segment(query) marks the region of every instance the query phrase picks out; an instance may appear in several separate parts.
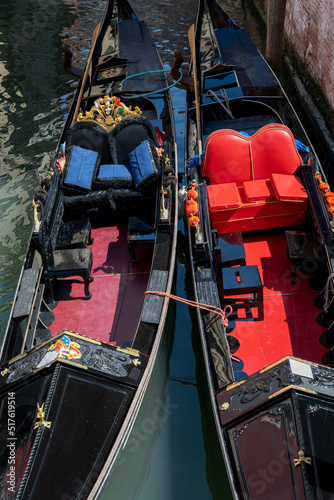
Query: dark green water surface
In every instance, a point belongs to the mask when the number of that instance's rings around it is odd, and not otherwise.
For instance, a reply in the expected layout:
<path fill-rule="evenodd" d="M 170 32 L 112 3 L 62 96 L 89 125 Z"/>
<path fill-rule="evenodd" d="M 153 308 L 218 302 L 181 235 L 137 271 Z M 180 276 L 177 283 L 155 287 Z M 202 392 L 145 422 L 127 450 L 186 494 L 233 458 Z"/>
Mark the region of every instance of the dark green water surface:
<path fill-rule="evenodd" d="M 48 167 L 49 160 L 55 149 L 76 85 L 76 80 L 62 71 L 62 44 L 68 44 L 74 53 L 76 64 L 82 67 L 89 53 L 90 39 L 96 24 L 102 20 L 107 0 L 4 0 L 0 0 L 0 284 L 0 334 L 3 338 L 32 223 L 32 197 Z M 127 445 L 103 494 L 103 499 L 130 500 L 199 500 L 212 499 L 229 500 L 231 496 L 221 456 L 218 449 L 212 417 L 209 410 L 205 382 L 201 383 L 203 368 L 199 362 L 196 369 L 197 336 L 196 327 L 191 325 L 193 316 L 185 305 L 176 303 L 170 309 L 165 341 L 160 352 L 153 379 L 149 386 L 143 405 Z M 196 21 L 197 0 L 136 0 L 132 4 L 139 16 L 147 22 L 161 52 L 162 59 L 167 68 L 172 65 L 174 49 L 179 49 L 187 61 L 190 57 L 187 34 L 189 26 Z M 251 0 L 228 0 L 222 4 L 236 21 L 249 29 L 259 48 L 264 49 L 264 27 L 258 18 Z M 185 92 L 181 89 L 173 88 L 173 95 L 178 144 L 179 170 L 183 172 Z M 180 220 L 175 293 L 182 297 L 186 296 L 186 248 L 183 224 Z"/>

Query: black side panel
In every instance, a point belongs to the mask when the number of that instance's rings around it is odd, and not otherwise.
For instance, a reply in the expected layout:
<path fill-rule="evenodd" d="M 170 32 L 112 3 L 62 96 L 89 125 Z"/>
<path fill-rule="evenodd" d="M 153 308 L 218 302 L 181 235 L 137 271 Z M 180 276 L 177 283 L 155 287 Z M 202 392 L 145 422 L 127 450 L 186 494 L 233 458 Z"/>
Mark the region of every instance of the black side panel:
<path fill-rule="evenodd" d="M 232 448 L 234 462 L 233 466 L 237 471 L 243 494 L 240 498 L 263 500 L 300 500 L 305 498 L 301 471 L 300 467 L 295 467 L 293 461 L 298 455 L 299 448 L 297 432 L 294 421 L 293 409 L 291 399 L 288 399 L 265 410 L 239 424 L 228 431 L 229 444 Z"/>
<path fill-rule="evenodd" d="M 49 374 L 37 380 L 28 382 L 17 388 L 12 388 L 7 392 L 1 393 L 0 422 L 0 500 L 7 500 L 16 498 L 17 483 L 21 481 L 28 458 L 31 451 L 36 433 L 33 428 L 36 419 L 37 403 L 45 398 L 50 383 L 51 375 Z"/>
<path fill-rule="evenodd" d="M 247 32 L 243 29 L 236 29 L 232 28 L 224 28 L 216 31 L 216 35 L 221 52 L 224 64 L 233 64 L 237 72 L 241 86 L 257 86 L 261 87 L 268 86 L 277 87 L 277 80 L 254 45 Z"/>
<path fill-rule="evenodd" d="M 300 446 L 306 457 L 311 459 L 310 462 L 303 465 L 304 474 L 306 479 L 305 483 L 309 498 L 320 500 L 330 500 L 334 498 L 334 456 L 332 443 L 334 434 L 334 402 L 323 400 L 309 396 L 297 394 L 294 398 L 294 402 L 296 409 L 296 413 L 300 437 Z"/>
<path fill-rule="evenodd" d="M 43 436 L 26 485 L 23 494 L 20 498 L 58 500 L 79 499 L 86 498 L 100 471 L 123 422 L 134 392 L 131 388 L 113 383 L 109 380 L 92 376 L 62 366 L 54 391 L 50 410 L 45 418 L 52 422 L 51 429 L 44 429 Z"/>

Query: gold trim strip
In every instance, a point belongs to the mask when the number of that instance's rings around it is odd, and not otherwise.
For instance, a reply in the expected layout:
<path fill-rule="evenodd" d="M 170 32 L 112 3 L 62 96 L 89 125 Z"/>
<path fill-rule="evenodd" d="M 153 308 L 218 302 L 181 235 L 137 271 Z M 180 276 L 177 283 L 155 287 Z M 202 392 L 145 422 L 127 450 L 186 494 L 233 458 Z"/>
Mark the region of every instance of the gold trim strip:
<path fill-rule="evenodd" d="M 27 355 L 27 352 L 25 352 L 11 359 L 8 363 L 9 364 L 11 364 L 24 357 Z"/>
<path fill-rule="evenodd" d="M 233 383 L 227 386 L 225 390 L 227 391 L 232 390 L 236 387 L 237 387 L 241 385 L 247 381 L 249 379 L 246 379 L 242 380 L 243 381 Z"/>
<path fill-rule="evenodd" d="M 116 348 L 117 351 L 129 354 L 133 356 L 139 357 L 140 355 L 140 351 L 137 350 L 129 347 L 125 348 L 117 347 Z"/>
<path fill-rule="evenodd" d="M 34 351 L 39 349 L 48 344 L 53 343 L 55 339 L 57 339 L 66 334 L 70 335 L 77 338 L 99 345 L 103 344 L 102 343 L 102 342 L 89 337 L 84 336 L 68 330 L 62 330 L 64 331 L 60 332 L 53 336 L 49 339 L 43 342 L 37 346 L 33 348 Z M 16 361 L 18 358 L 28 354 L 28 352 L 26 352 L 18 357 L 14 358 L 9 363 Z"/>
<path fill-rule="evenodd" d="M 268 395 L 268 399 L 271 399 L 281 394 L 290 390 L 291 389 L 301 390 L 301 391 L 316 395 L 317 393 L 318 392 L 309 389 L 294 385 L 290 385 L 286 387 L 269 396 Z"/>
<path fill-rule="evenodd" d="M 101 345 L 102 342 L 97 340 L 90 337 L 88 337 L 71 331 L 65 330 L 61 333 L 61 335 L 65 335 L 66 334 L 82 340 L 86 341 L 99 345 Z M 54 336 L 53 338 L 55 338 Z M 51 338 L 50 340 L 52 340 Z M 57 335 L 58 337 L 58 334 Z"/>
<path fill-rule="evenodd" d="M 76 367 L 82 368 L 86 370 L 89 368 L 87 366 L 73 361 L 60 358 L 55 360 L 65 364 L 77 366 Z"/>

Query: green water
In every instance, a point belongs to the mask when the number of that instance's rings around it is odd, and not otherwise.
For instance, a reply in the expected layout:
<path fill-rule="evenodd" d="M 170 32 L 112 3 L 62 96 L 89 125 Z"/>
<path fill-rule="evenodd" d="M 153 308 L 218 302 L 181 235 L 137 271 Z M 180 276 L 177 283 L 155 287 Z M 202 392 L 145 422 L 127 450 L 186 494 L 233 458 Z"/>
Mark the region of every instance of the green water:
<path fill-rule="evenodd" d="M 106 5 L 106 0 L 10 0 L 0 0 L 0 133 L 1 137 L 0 178 L 0 335 L 4 334 L 32 223 L 31 199 L 47 169 L 76 87 L 75 79 L 62 71 L 62 43 L 69 45 L 74 53 L 76 64 L 82 67 L 88 54 L 90 38 L 97 23 L 101 21 Z M 193 315 L 186 306 L 177 303 L 170 309 L 166 334 L 153 377 L 128 443 L 103 494 L 103 499 L 132 500 L 198 500 L 211 499 L 230 500 L 231 496 L 221 455 L 219 451 L 201 364 L 196 365 L 194 353 L 199 354 L 196 326 L 192 326 Z M 139 16 L 147 22 L 158 45 L 164 64 L 171 66 L 175 48 L 182 52 L 186 61 L 190 58 L 187 35 L 189 26 L 195 22 L 197 6 L 196 0 L 165 0 L 161 1 L 137 0 L 132 4 Z M 236 21 L 250 29 L 259 48 L 264 50 L 264 28 L 259 19 L 253 16 L 255 10 L 251 0 L 230 0 L 222 3 Z M 173 95 L 178 144 L 179 172 L 183 172 L 185 92 L 181 89 L 173 88 Z M 179 227 L 178 258 L 175 283 L 175 294 L 185 297 L 189 285 L 186 281 L 186 247 L 182 220 Z"/>

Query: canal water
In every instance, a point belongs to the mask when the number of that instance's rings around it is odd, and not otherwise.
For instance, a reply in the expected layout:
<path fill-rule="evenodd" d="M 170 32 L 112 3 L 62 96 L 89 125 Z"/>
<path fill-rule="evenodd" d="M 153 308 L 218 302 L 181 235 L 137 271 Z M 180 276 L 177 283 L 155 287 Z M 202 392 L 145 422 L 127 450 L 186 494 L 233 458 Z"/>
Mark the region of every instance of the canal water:
<path fill-rule="evenodd" d="M 0 333 L 3 337 L 32 224 L 32 197 L 47 169 L 59 136 L 77 84 L 75 79 L 62 71 L 62 44 L 68 45 L 74 53 L 75 64 L 83 67 L 89 52 L 91 37 L 96 24 L 102 20 L 107 0 L 0 0 L 0 235 Z M 129 440 L 103 494 L 102 499 L 129 500 L 203 500 L 210 499 L 229 500 L 231 496 L 222 458 L 218 447 L 204 379 L 203 367 L 200 359 L 194 313 L 182 304 L 174 303 L 170 309 L 165 338 L 151 383 Z M 135 0 L 132 4 L 139 16 L 146 21 L 156 41 L 166 68 L 172 66 L 174 49 L 178 48 L 188 62 L 190 57 L 187 34 L 190 25 L 196 21 L 197 0 Z M 223 5 L 236 21 L 247 28 L 260 49 L 265 47 L 265 29 L 251 0 L 226 0 Z M 187 256 L 183 224 L 181 220 L 178 235 L 178 259 L 175 281 L 175 294 L 184 297 L 191 294 L 186 275 Z M 172 90 L 177 130 L 179 169 L 183 173 L 185 91 L 176 87 Z"/>

